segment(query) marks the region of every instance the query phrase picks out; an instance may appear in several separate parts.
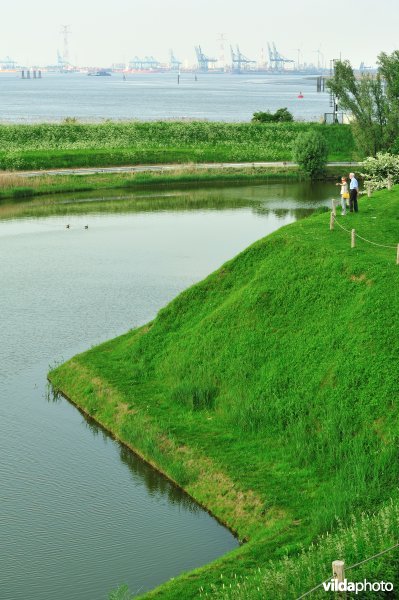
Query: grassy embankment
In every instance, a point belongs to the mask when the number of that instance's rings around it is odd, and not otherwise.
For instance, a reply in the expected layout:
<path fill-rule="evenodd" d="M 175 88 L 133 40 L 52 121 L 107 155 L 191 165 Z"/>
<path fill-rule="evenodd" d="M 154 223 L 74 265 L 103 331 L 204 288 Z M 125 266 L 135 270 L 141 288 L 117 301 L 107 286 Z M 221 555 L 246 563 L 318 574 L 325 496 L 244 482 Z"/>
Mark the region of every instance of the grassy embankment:
<path fill-rule="evenodd" d="M 201 186 L 234 183 L 234 185 L 307 180 L 306 176 L 296 167 L 271 167 L 203 169 L 188 166 L 164 172 L 140 172 L 136 173 L 77 175 L 44 175 L 27 178 L 23 178 L 16 173 L 0 172 L 0 201 L 4 199 L 11 199 L 16 200 L 60 194 L 77 194 L 87 192 L 103 192 L 111 190 L 129 191 L 151 187 L 196 187 L 199 183 Z M 343 167 L 328 166 L 320 180 L 335 179 L 342 175 Z M 55 197 L 54 202 L 59 201 Z"/>
<path fill-rule="evenodd" d="M 186 122 L 133 122 L 121 123 L 109 122 L 101 124 L 77 124 L 73 123 L 28 125 L 0 125 L 0 170 L 34 170 L 54 168 L 95 167 L 115 165 L 161 163 L 268 161 L 287 161 L 292 159 L 292 145 L 299 133 L 312 129 L 322 132 L 329 146 L 329 161 L 347 161 L 355 158 L 354 143 L 350 126 L 321 125 L 314 123 L 289 123 L 273 124 Z"/>
<path fill-rule="evenodd" d="M 151 323 L 78 356 L 50 373 L 51 382 L 87 413 L 166 474 L 235 531 L 246 544 L 212 564 L 170 582 L 150 593 L 149 598 L 195 598 L 199 597 L 293 599 L 329 576 L 332 559 L 342 558 L 352 564 L 396 542 L 399 535 L 397 482 L 399 474 L 398 448 L 399 268 L 395 263 L 396 251 L 375 247 L 358 240 L 356 248 L 351 250 L 349 236 L 338 227 L 330 233 L 326 212 L 290 225 L 255 243 L 203 281 L 184 292 L 159 313 Z M 370 240 L 393 245 L 399 241 L 399 189 L 361 200 L 361 213 L 337 219 Z M 397 550 L 350 572 L 353 579 L 390 580 L 399 586 Z M 369 520 L 358 517 L 364 511 L 377 514 Z M 309 551 L 300 550 L 316 542 Z M 322 537 L 329 530 L 333 536 Z"/>
<path fill-rule="evenodd" d="M 0 199 L 21 199 L 56 194 L 88 192 L 111 190 L 127 190 L 144 189 L 150 186 L 187 186 L 199 184 L 206 185 L 213 185 L 219 183 L 256 183 L 287 180 L 292 181 L 304 179 L 303 175 L 297 167 L 281 168 L 276 167 L 264 168 L 252 168 L 197 169 L 188 167 L 164 172 L 115 173 L 83 175 L 42 175 L 30 178 L 23 178 L 16 173 L 0 172 Z M 336 167 L 327 167 L 327 177 L 335 177 L 343 170 Z"/>

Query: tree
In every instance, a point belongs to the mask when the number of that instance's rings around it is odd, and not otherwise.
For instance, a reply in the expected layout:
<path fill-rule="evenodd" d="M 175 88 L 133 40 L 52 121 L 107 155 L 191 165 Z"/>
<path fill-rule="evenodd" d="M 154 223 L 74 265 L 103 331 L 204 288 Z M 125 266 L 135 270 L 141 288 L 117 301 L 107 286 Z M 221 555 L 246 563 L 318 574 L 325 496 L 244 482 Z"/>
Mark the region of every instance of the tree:
<path fill-rule="evenodd" d="M 388 142 L 386 149 L 391 149 L 392 144 L 398 145 L 399 139 L 399 51 L 394 51 L 390 56 L 385 53 L 381 53 L 378 58 L 379 72 L 385 84 L 385 92 L 388 106 L 387 121 L 387 128 L 386 135 Z"/>
<path fill-rule="evenodd" d="M 364 73 L 357 77 L 348 61 L 339 61 L 335 63 L 334 75 L 327 83 L 341 108 L 350 112 L 353 118 L 353 124 L 354 136 L 358 146 L 363 154 L 375 156 L 380 150 L 390 150 L 399 133 L 399 51 L 388 56 L 382 52 L 378 58 L 379 69 L 376 74 Z"/>
<path fill-rule="evenodd" d="M 323 172 L 327 162 L 328 152 L 328 146 L 323 136 L 319 133 L 313 130 L 311 130 L 298 136 L 295 142 L 293 156 L 295 161 L 299 164 L 300 168 L 312 178 Z"/>

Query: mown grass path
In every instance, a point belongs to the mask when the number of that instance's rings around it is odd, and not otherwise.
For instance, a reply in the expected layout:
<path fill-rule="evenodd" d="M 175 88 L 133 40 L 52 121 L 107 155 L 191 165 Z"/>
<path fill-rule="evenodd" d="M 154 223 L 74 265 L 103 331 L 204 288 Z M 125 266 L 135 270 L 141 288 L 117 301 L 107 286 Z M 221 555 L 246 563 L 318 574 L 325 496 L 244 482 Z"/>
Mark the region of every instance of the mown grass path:
<path fill-rule="evenodd" d="M 283 168 L 295 168 L 299 165 L 294 162 L 288 162 L 279 161 L 275 162 L 240 162 L 236 163 L 232 162 L 222 163 L 200 163 L 196 164 L 190 163 L 184 164 L 142 165 L 135 165 L 94 168 L 56 169 L 49 169 L 38 171 L 28 171 L 14 172 L 13 174 L 18 177 L 39 177 L 45 175 L 86 175 L 100 173 L 129 173 L 162 172 L 192 170 L 246 169 Z M 349 162 L 331 162 L 327 163 L 327 167 L 355 167 L 359 165 L 357 161 Z"/>

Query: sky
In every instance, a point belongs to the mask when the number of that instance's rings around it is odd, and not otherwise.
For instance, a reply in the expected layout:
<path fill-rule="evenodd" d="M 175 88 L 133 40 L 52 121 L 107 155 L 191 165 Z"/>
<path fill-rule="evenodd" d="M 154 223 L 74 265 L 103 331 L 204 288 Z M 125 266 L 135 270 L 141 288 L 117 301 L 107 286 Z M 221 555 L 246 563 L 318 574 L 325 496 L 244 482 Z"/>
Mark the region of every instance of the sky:
<path fill-rule="evenodd" d="M 128 61 L 135 56 L 152 55 L 162 61 L 167 61 L 170 47 L 178 58 L 191 64 L 195 62 L 194 46 L 200 44 L 205 53 L 218 58 L 221 53 L 219 38 L 223 33 L 226 40 L 226 58 L 229 57 L 229 44 L 239 44 L 241 51 L 251 59 L 260 60 L 262 49 L 267 53 L 267 43 L 275 41 L 278 51 L 297 62 L 299 53 L 300 62 L 315 63 L 324 61 L 328 67 L 331 58 L 349 59 L 356 68 L 363 61 L 368 65 L 373 66 L 380 51 L 391 52 L 399 47 L 398 27 L 399 15 L 399 0 L 335 0 L 328 2 L 324 0 L 244 0 L 113 0 L 109 2 L 94 0 L 69 0 L 62 3 L 51 0 L 2 0 L 0 27 L 0 60 L 9 55 L 20 64 L 33 65 L 56 64 L 58 48 L 63 53 L 62 25 L 70 25 L 69 50 L 71 62 L 82 66 L 108 66 L 115 63 Z"/>

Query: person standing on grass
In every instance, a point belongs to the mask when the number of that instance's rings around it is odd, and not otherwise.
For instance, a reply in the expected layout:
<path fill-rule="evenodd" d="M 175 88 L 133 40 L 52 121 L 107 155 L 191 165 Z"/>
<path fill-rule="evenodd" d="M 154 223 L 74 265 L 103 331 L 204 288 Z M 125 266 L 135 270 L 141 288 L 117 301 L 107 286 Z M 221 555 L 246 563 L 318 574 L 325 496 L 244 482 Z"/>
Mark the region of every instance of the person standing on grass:
<path fill-rule="evenodd" d="M 346 215 L 346 206 L 347 198 L 349 198 L 348 189 L 348 185 L 346 177 L 341 177 L 341 182 L 335 184 L 341 186 L 340 194 L 341 200 L 341 206 L 342 208 L 341 215 L 344 216 Z"/>
<path fill-rule="evenodd" d="M 358 212 L 358 203 L 359 185 L 354 173 L 352 171 L 349 175 L 350 181 L 350 196 L 349 200 L 350 212 Z"/>

